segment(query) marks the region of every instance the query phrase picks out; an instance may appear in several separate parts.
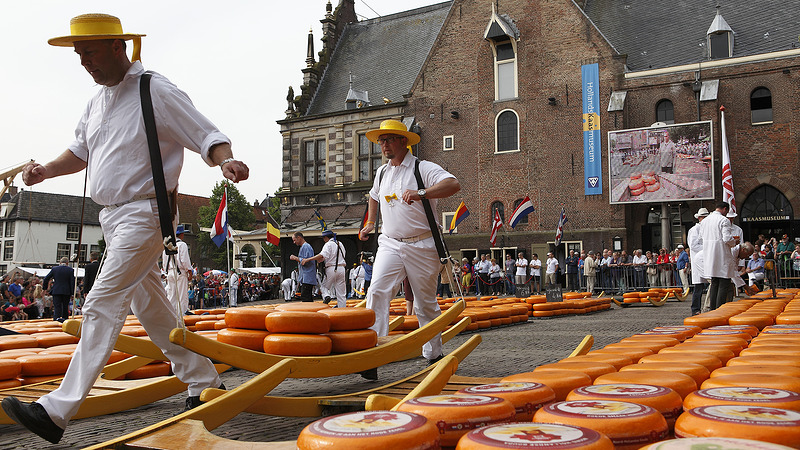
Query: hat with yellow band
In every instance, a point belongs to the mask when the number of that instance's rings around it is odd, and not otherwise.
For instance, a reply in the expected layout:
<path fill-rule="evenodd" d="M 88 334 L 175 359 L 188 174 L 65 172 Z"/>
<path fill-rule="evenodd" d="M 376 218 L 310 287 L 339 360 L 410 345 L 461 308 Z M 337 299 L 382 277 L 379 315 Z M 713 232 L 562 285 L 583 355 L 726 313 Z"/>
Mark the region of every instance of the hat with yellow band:
<path fill-rule="evenodd" d="M 142 34 L 123 33 L 121 22 L 117 17 L 106 14 L 93 13 L 80 15 L 71 19 L 70 24 L 70 35 L 52 38 L 48 40 L 49 44 L 55 46 L 69 47 L 73 46 L 74 42 L 81 41 L 112 39 L 133 40 L 133 48 L 132 61 L 140 60 L 140 55 L 141 37 L 146 36 Z"/>

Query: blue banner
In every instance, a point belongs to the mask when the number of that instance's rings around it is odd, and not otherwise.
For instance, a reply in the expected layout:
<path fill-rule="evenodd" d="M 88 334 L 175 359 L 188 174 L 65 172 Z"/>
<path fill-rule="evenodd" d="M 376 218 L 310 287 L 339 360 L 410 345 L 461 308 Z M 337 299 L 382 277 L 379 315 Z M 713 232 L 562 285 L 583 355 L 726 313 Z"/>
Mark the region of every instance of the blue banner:
<path fill-rule="evenodd" d="M 583 101 L 583 124 L 584 146 L 584 173 L 585 195 L 602 195 L 602 180 L 601 147 L 599 103 L 600 99 L 599 90 L 599 67 L 597 63 L 581 66 Z"/>

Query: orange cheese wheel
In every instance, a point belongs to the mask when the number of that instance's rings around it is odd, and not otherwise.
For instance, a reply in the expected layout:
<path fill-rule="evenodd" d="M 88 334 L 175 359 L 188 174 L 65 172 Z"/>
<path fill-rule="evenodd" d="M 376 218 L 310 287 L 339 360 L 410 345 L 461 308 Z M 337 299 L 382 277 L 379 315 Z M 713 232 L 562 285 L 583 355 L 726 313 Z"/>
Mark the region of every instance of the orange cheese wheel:
<path fill-rule="evenodd" d="M 600 450 L 614 450 L 614 445 L 608 437 L 596 431 L 587 428 L 557 424 L 513 422 L 509 423 L 489 426 L 470 431 L 459 440 L 455 450 L 527 449 L 535 450 L 540 449 L 554 450 L 565 449 Z"/>
<path fill-rule="evenodd" d="M 744 356 L 739 356 L 728 361 L 727 365 L 730 366 L 747 364 L 766 365 L 788 365 L 798 367 L 800 367 L 800 357 L 783 355 L 779 357 L 768 355 L 748 355 Z"/>
<path fill-rule="evenodd" d="M 665 326 L 655 327 L 645 332 L 645 334 L 656 333 L 668 332 L 673 333 L 679 333 L 683 338 L 678 340 L 683 340 L 692 336 L 702 331 L 702 328 L 697 326 L 687 325 L 679 325 Z"/>
<path fill-rule="evenodd" d="M 800 411 L 800 393 L 781 389 L 757 387 L 718 387 L 698 390 L 687 396 L 684 402 L 684 408 L 688 410 L 696 407 L 714 405 L 743 405 L 774 408 L 789 409 L 795 411 Z"/>
<path fill-rule="evenodd" d="M 591 377 L 583 372 L 572 370 L 551 369 L 553 370 L 546 370 L 522 373 L 509 376 L 502 378 L 500 382 L 530 382 L 543 384 L 551 388 L 554 392 L 556 401 L 564 401 L 569 392 L 578 387 L 582 386 L 591 385 L 592 380 Z"/>
<path fill-rule="evenodd" d="M 170 375 L 171 371 L 171 365 L 167 362 L 157 362 L 142 366 L 132 371 L 125 375 L 125 379 L 143 379 Z"/>
<path fill-rule="evenodd" d="M 672 336 L 657 335 L 653 334 L 636 334 L 624 339 L 620 340 L 620 343 L 634 343 L 642 341 L 653 342 L 657 342 L 662 344 L 666 347 L 670 347 L 678 344 L 682 341 Z"/>
<path fill-rule="evenodd" d="M 676 392 L 683 398 L 698 388 L 696 382 L 689 376 L 681 373 L 669 372 L 629 370 L 621 372 L 606 374 L 599 377 L 592 384 L 646 384 L 670 388 Z"/>
<path fill-rule="evenodd" d="M 35 338 L 28 335 L 8 335 L 4 336 L 0 336 L 0 351 L 4 350 L 24 348 L 33 347 L 38 347 L 38 344 Z"/>
<path fill-rule="evenodd" d="M 677 419 L 675 427 L 675 436 L 680 438 L 703 437 L 726 437 L 750 439 L 791 446 L 796 449 L 800 440 L 800 413 L 790 410 L 739 405 L 713 405 L 699 407 L 687 410 Z"/>
<path fill-rule="evenodd" d="M 738 356 L 742 349 L 746 348 L 747 344 L 743 345 L 740 343 L 727 339 L 720 340 L 714 339 L 703 339 L 699 340 L 689 339 L 680 345 L 687 346 L 693 345 L 710 346 L 715 346 L 725 348 L 731 351 L 734 355 Z M 678 346 L 673 347 L 678 349 Z"/>
<path fill-rule="evenodd" d="M 791 450 L 791 447 L 747 439 L 743 439 L 723 437 L 702 437 L 696 438 L 675 439 L 663 441 L 643 447 L 639 450 L 690 450 L 703 449 L 726 450 Z"/>
<path fill-rule="evenodd" d="M 746 332 L 751 335 L 751 338 L 757 336 L 760 330 L 756 327 L 751 325 L 728 325 L 726 326 L 720 326 L 710 327 L 707 331 L 729 330 L 742 331 Z"/>
<path fill-rule="evenodd" d="M 231 308 L 225 311 L 225 321 L 228 327 L 233 328 L 261 330 L 266 330 L 265 323 L 265 319 L 268 314 L 274 311 L 273 309 L 245 307 L 246 308 Z"/>
<path fill-rule="evenodd" d="M 263 345 L 264 339 L 270 333 L 265 330 L 245 329 L 229 327 L 218 331 L 217 336 L 217 340 L 223 343 L 256 351 L 263 351 Z"/>
<path fill-rule="evenodd" d="M 679 346 L 662 349 L 658 354 L 703 354 L 712 355 L 718 358 L 723 365 L 735 356 L 733 352 L 729 349 L 720 347 L 695 344 L 691 345 L 683 345 Z"/>
<path fill-rule="evenodd" d="M 631 358 L 624 355 L 609 353 L 600 353 L 596 354 L 589 354 L 565 358 L 559 361 L 561 362 L 580 361 L 587 362 L 599 362 L 612 365 L 617 370 L 628 365 L 633 364 L 633 360 Z"/>
<path fill-rule="evenodd" d="M 418 414 L 396 411 L 363 411 L 337 415 L 323 418 L 311 423 L 302 430 L 297 440 L 297 448 L 301 450 L 314 450 L 340 448 L 356 450 L 369 450 L 377 448 L 394 449 L 404 448 L 425 450 L 439 448 L 440 434 L 434 422 Z"/>
<path fill-rule="evenodd" d="M 71 360 L 71 356 L 62 354 L 56 354 L 44 355 L 39 354 L 35 355 L 31 355 L 18 358 L 18 360 L 21 364 L 21 375 L 25 377 L 35 377 L 53 375 L 61 375 L 65 373 Z"/>
<path fill-rule="evenodd" d="M 545 404 L 554 401 L 555 397 L 555 393 L 552 388 L 540 383 L 524 382 L 502 382 L 491 384 L 472 386 L 460 390 L 456 393 L 467 395 L 486 395 L 494 397 L 503 398 L 511 402 L 514 406 L 516 410 L 516 416 L 514 420 L 523 422 L 527 422 L 531 421 L 535 412 Z"/>
<path fill-rule="evenodd" d="M 195 324 L 196 330 L 214 330 L 216 325 L 217 321 L 216 319 L 212 320 L 204 320 L 200 321 Z"/>
<path fill-rule="evenodd" d="M 79 338 L 64 332 L 58 331 L 54 332 L 39 333 L 32 335 L 36 340 L 38 346 L 44 348 L 66 344 L 77 343 Z"/>
<path fill-rule="evenodd" d="M 314 312 L 326 309 L 330 309 L 330 306 L 324 304 L 319 302 L 295 302 L 291 303 L 286 303 L 278 305 L 274 308 L 279 311 L 309 311 Z"/>
<path fill-rule="evenodd" d="M 266 316 L 265 321 L 266 329 L 271 333 L 283 333 L 316 334 L 327 333 L 330 329 L 330 317 L 322 313 L 309 311 L 276 311 Z"/>
<path fill-rule="evenodd" d="M 783 375 L 763 374 L 737 374 L 733 375 L 726 375 L 710 378 L 701 385 L 701 388 L 705 389 L 717 387 L 754 387 L 784 389 L 796 392 L 800 392 L 800 378 Z"/>
<path fill-rule="evenodd" d="M 693 363 L 663 362 L 649 362 L 645 364 L 634 364 L 621 368 L 619 372 L 634 370 L 638 371 L 645 370 L 681 373 L 690 376 L 696 383 L 699 387 L 710 375 L 710 371 L 704 366 L 699 364 Z"/>
<path fill-rule="evenodd" d="M 418 319 L 416 315 L 404 315 L 404 322 L 394 330 L 401 331 L 411 331 L 419 328 L 419 324 Z"/>
<path fill-rule="evenodd" d="M 794 345 L 768 345 L 759 345 L 743 349 L 740 353 L 741 356 L 753 355 L 782 356 L 786 355 L 791 356 L 800 356 L 800 346 Z"/>
<path fill-rule="evenodd" d="M 723 366 L 722 362 L 715 356 L 702 353 L 665 353 L 646 356 L 640 359 L 638 363 L 662 362 L 695 363 L 705 366 L 710 372 L 718 368 Z"/>
<path fill-rule="evenodd" d="M 215 321 L 213 329 L 218 330 L 224 329 L 228 327 L 228 326 L 227 322 L 223 319 L 224 320 L 219 320 Z"/>
<path fill-rule="evenodd" d="M 14 378 L 10 379 L 0 380 L 0 390 L 4 389 L 8 389 L 18 387 L 22 385 L 22 381 L 21 380 L 16 378 Z"/>
<path fill-rule="evenodd" d="M 330 330 L 333 331 L 359 330 L 368 328 L 374 324 L 375 320 L 375 314 L 373 310 L 368 308 L 330 308 L 320 310 L 320 312 L 327 315 L 330 319 Z"/>
<path fill-rule="evenodd" d="M 762 334 L 762 335 L 754 339 L 750 342 L 749 346 L 768 345 L 782 345 L 789 344 L 797 346 L 800 345 L 800 335 L 796 336 L 778 335 L 774 335 Z"/>
<path fill-rule="evenodd" d="M 12 349 L 0 351 L 0 359 L 15 359 L 20 356 L 23 356 L 37 354 L 46 349 L 40 348 L 22 348 L 18 349 Z"/>
<path fill-rule="evenodd" d="M 660 342 L 652 341 L 641 340 L 634 342 L 620 342 L 609 344 L 602 348 L 610 349 L 617 348 L 645 348 L 650 349 L 652 353 L 656 353 L 660 350 L 669 347 L 665 344 Z"/>
<path fill-rule="evenodd" d="M 591 351 L 587 354 L 601 354 L 605 353 L 620 354 L 631 358 L 634 362 L 638 362 L 641 358 L 652 355 L 656 352 L 654 352 L 648 348 L 640 347 L 618 347 L 614 348 L 603 348 Z"/>
<path fill-rule="evenodd" d="M 277 355 L 292 356 L 322 356 L 330 354 L 332 349 L 332 342 L 329 336 L 309 334 L 297 334 L 279 333 L 266 336 L 263 341 L 263 348 L 264 352 Z"/>
<path fill-rule="evenodd" d="M 350 353 L 374 347 L 377 345 L 377 334 L 374 330 L 368 329 L 362 330 L 333 331 L 323 334 L 331 339 L 332 344 L 331 353 Z"/>
<path fill-rule="evenodd" d="M 728 321 L 730 325 L 751 325 L 757 327 L 758 329 L 762 329 L 767 326 L 775 324 L 774 315 L 766 313 L 765 314 L 747 313 L 738 314 L 730 318 Z"/>
<path fill-rule="evenodd" d="M 461 436 L 473 429 L 514 420 L 515 408 L 510 401 L 496 397 L 480 395 L 470 395 L 454 394 L 452 395 L 440 395 L 420 397 L 404 401 L 395 408 L 399 411 L 408 412 L 422 415 L 435 424 L 439 430 L 442 447 L 454 447 Z"/>
<path fill-rule="evenodd" d="M 197 323 L 207 319 L 203 316 L 199 315 L 186 315 L 182 318 L 186 326 L 193 326 Z"/>
<path fill-rule="evenodd" d="M 769 365 L 765 364 L 761 365 L 751 364 L 745 364 L 741 365 L 736 365 L 728 366 L 717 369 L 711 373 L 710 377 L 714 377 L 727 375 L 744 374 L 767 374 L 791 376 L 800 378 L 800 367 L 784 365 Z"/>
<path fill-rule="evenodd" d="M 5 380 L 14 379 L 20 375 L 21 371 L 21 364 L 18 360 L 12 359 L 0 359 L 0 380 Z"/>
<path fill-rule="evenodd" d="M 652 407 L 663 415 L 669 427 L 673 427 L 676 419 L 683 411 L 683 399 L 673 390 L 665 387 L 641 384 L 606 384 L 580 387 L 574 390 L 567 396 L 567 401 L 605 400 L 612 401 L 621 401 L 635 403 Z"/>
<path fill-rule="evenodd" d="M 534 416 L 534 422 L 543 423 L 555 423 L 590 428 L 608 436 L 614 445 L 616 450 L 637 450 L 644 445 L 660 441 L 668 435 L 668 427 L 665 419 L 659 412 L 648 406 L 628 402 L 600 400 L 591 400 L 587 401 L 569 401 L 552 403 L 540 409 Z"/>
<path fill-rule="evenodd" d="M 719 327 L 712 327 L 701 332 L 693 336 L 693 338 L 698 339 L 717 337 L 738 337 L 748 341 L 753 338 L 752 334 L 748 331 L 735 329 L 730 327 L 726 329 Z M 745 327 L 751 328 L 749 325 Z"/>
<path fill-rule="evenodd" d="M 709 328 L 713 326 L 728 325 L 728 316 L 717 313 L 709 312 L 711 313 L 704 313 L 684 318 L 684 325 L 697 326 L 704 329 Z"/>
<path fill-rule="evenodd" d="M 121 351 L 116 350 L 112 350 L 112 352 L 107 363 L 108 364 L 112 364 L 123 360 L 131 357 L 132 355 L 129 354 Z"/>
<path fill-rule="evenodd" d="M 557 369 L 558 370 L 572 370 L 587 373 L 593 381 L 599 376 L 605 374 L 616 372 L 615 367 L 610 364 L 601 362 L 581 361 L 572 361 L 570 362 L 561 362 L 542 365 L 535 368 L 534 372 Z"/>
<path fill-rule="evenodd" d="M 24 386 L 35 384 L 48 382 L 62 378 L 64 374 L 59 374 L 55 375 L 38 376 L 26 377 L 20 377 L 21 384 Z"/>

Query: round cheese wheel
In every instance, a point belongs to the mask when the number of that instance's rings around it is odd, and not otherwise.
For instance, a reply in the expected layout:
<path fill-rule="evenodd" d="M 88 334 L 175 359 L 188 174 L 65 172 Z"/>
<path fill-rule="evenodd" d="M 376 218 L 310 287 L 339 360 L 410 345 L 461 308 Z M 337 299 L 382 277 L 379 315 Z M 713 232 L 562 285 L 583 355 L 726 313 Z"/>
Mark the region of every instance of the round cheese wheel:
<path fill-rule="evenodd" d="M 218 331 L 217 336 L 217 341 L 227 344 L 256 351 L 263 351 L 263 345 L 264 339 L 270 334 L 266 330 L 246 329 L 229 327 Z"/>
<path fill-rule="evenodd" d="M 725 348 L 731 351 L 734 355 L 738 356 L 742 349 L 746 348 L 746 344 L 744 345 L 727 339 L 723 340 L 709 339 L 696 340 L 690 339 L 681 344 L 685 346 L 695 345 L 708 346 L 713 346 Z M 678 346 L 673 347 L 678 349 Z"/>
<path fill-rule="evenodd" d="M 112 350 L 112 352 L 107 363 L 108 364 L 112 364 L 123 360 L 131 357 L 132 355 L 129 354 L 121 351 L 116 350 Z"/>
<path fill-rule="evenodd" d="M 616 369 L 610 364 L 600 362 L 582 361 L 572 361 L 570 362 L 561 362 L 542 365 L 535 368 L 533 372 L 548 370 L 572 370 L 582 372 L 589 375 L 592 380 L 596 379 L 600 375 L 616 372 Z"/>
<path fill-rule="evenodd" d="M 316 334 L 327 333 L 330 329 L 330 318 L 325 314 L 317 312 L 307 311 L 276 311 L 266 316 L 265 321 L 266 329 L 271 333 L 285 333 Z"/>
<path fill-rule="evenodd" d="M 677 419 L 675 427 L 675 436 L 680 438 L 701 437 L 727 437 L 751 439 L 796 447 L 800 441 L 800 413 L 790 410 L 755 406 L 737 405 L 713 405 L 699 407 L 687 410 Z"/>
<path fill-rule="evenodd" d="M 233 328 L 261 330 L 266 330 L 265 323 L 265 317 L 275 310 L 263 308 L 243 307 L 245 308 L 231 308 L 226 310 L 225 315 L 225 321 L 228 327 Z"/>
<path fill-rule="evenodd" d="M 763 374 L 782 375 L 796 377 L 800 378 L 800 367 L 784 365 L 768 365 L 745 364 L 741 365 L 736 365 L 728 366 L 717 369 L 711 373 L 710 377 L 714 377 L 727 375 L 746 374 Z"/>
<path fill-rule="evenodd" d="M 12 359 L 0 359 L 0 380 L 4 380 L 15 379 L 20 375 L 21 371 L 21 364 L 18 360 Z"/>
<path fill-rule="evenodd" d="M 623 401 L 649 406 L 660 412 L 664 417 L 670 429 L 683 409 L 683 399 L 673 390 L 665 387 L 641 384 L 606 384 L 580 387 L 573 390 L 567 397 L 567 401 L 596 400 Z"/>
<path fill-rule="evenodd" d="M 704 313 L 684 318 L 684 325 L 695 326 L 705 329 L 713 326 L 728 325 L 728 316 L 718 313 L 714 313 L 713 311 L 709 313 Z"/>
<path fill-rule="evenodd" d="M 37 345 L 44 348 L 66 344 L 77 343 L 79 338 L 64 332 L 59 331 L 55 332 L 38 333 L 32 336 L 36 339 Z"/>
<path fill-rule="evenodd" d="M 216 325 L 217 321 L 216 319 L 212 320 L 206 320 L 200 321 L 195 324 L 196 330 L 214 330 Z"/>
<path fill-rule="evenodd" d="M 335 448 L 344 448 L 356 450 L 365 450 L 379 448 L 439 449 L 439 431 L 433 422 L 418 414 L 396 411 L 363 411 L 337 415 L 323 418 L 311 423 L 302 430 L 297 440 L 297 448 L 301 450 L 315 450 Z"/>
<path fill-rule="evenodd" d="M 12 349 L 16 349 L 32 347 L 38 347 L 38 344 L 35 338 L 28 335 L 20 334 L 22 335 L 10 335 L 0 336 L 0 351 Z"/>
<path fill-rule="evenodd" d="M 308 334 L 282 334 L 271 334 L 265 337 L 263 341 L 263 348 L 264 352 L 277 355 L 294 356 L 322 356 L 330 354 L 332 349 L 332 342 L 329 336 Z"/>
<path fill-rule="evenodd" d="M 617 371 L 622 367 L 633 364 L 633 360 L 631 358 L 624 355 L 609 353 L 590 354 L 570 357 L 560 360 L 560 362 L 580 361 L 591 362 L 600 362 L 612 365 Z"/>
<path fill-rule="evenodd" d="M 788 365 L 798 367 L 800 367 L 800 357 L 783 355 L 779 357 L 768 355 L 748 355 L 744 356 L 739 356 L 728 361 L 727 365 L 730 366 L 750 364 L 761 365 Z"/>
<path fill-rule="evenodd" d="M 751 335 L 751 338 L 757 336 L 759 332 L 758 328 L 754 326 L 750 325 L 728 325 L 726 326 L 717 326 L 707 329 L 707 331 L 727 330 L 744 331 Z"/>
<path fill-rule="evenodd" d="M 768 345 L 760 345 L 754 346 L 744 349 L 740 352 L 740 356 L 755 355 L 780 356 L 786 355 L 791 356 L 800 356 L 800 346 L 794 345 Z"/>
<path fill-rule="evenodd" d="M 705 389 L 717 387 L 755 387 L 784 389 L 796 392 L 800 392 L 800 378 L 784 375 L 762 374 L 737 374 L 733 375 L 726 375 L 710 378 L 701 385 L 701 388 Z"/>
<path fill-rule="evenodd" d="M 704 366 L 699 364 L 693 363 L 663 362 L 649 362 L 645 364 L 634 364 L 621 368 L 619 372 L 624 372 L 632 370 L 639 371 L 645 370 L 669 372 L 680 373 L 690 376 L 696 383 L 699 387 L 710 375 L 710 371 Z"/>
<path fill-rule="evenodd" d="M 646 184 L 645 188 L 648 192 L 652 192 L 657 191 L 661 187 L 659 182 L 655 181 L 657 182 L 655 182 L 651 184 Z"/>
<path fill-rule="evenodd" d="M 639 341 L 655 342 L 659 343 L 664 344 L 665 347 L 670 347 L 678 344 L 682 341 L 674 337 L 661 335 L 649 334 L 636 334 L 621 340 L 620 343 L 641 342 Z"/>
<path fill-rule="evenodd" d="M 710 372 L 718 368 L 723 366 L 722 362 L 715 356 L 702 353 L 665 353 L 646 356 L 640 359 L 638 363 L 663 362 L 694 363 L 705 366 Z"/>
<path fill-rule="evenodd" d="M 21 375 L 25 377 L 35 377 L 53 375 L 61 375 L 65 373 L 71 360 L 71 355 L 55 354 L 44 355 L 38 354 L 34 355 L 24 356 L 17 359 L 21 364 Z"/>
<path fill-rule="evenodd" d="M 373 310 L 368 308 L 331 308 L 319 310 L 320 312 L 327 315 L 330 319 L 330 331 L 340 331 L 366 329 L 373 325 L 375 321 L 375 314 Z"/>
<path fill-rule="evenodd" d="M 667 348 L 660 350 L 658 354 L 706 354 L 715 356 L 720 360 L 723 365 L 735 356 L 733 352 L 726 348 L 696 344 L 685 345 L 683 344 L 679 346 Z"/>
<path fill-rule="evenodd" d="M 702 336 L 698 334 L 689 339 L 684 342 L 687 343 L 692 343 L 701 344 L 705 342 L 717 343 L 720 342 L 727 342 L 744 348 L 748 346 L 748 342 L 746 339 L 736 336 L 712 335 L 702 335 Z"/>
<path fill-rule="evenodd" d="M 690 325 L 673 325 L 671 326 L 665 326 L 655 327 L 645 332 L 645 334 L 667 332 L 676 333 L 676 332 L 683 336 L 683 339 L 678 340 L 683 340 L 694 335 L 702 331 L 701 327 Z"/>
<path fill-rule="evenodd" d="M 600 354 L 607 353 L 620 354 L 631 358 L 634 362 L 638 362 L 641 358 L 652 355 L 656 353 L 648 348 L 640 347 L 619 347 L 615 348 L 605 348 L 594 350 L 587 354 Z"/>
<path fill-rule="evenodd" d="M 20 377 L 19 379 L 24 387 L 25 386 L 34 384 L 50 382 L 50 381 L 59 379 L 63 377 L 63 374 L 58 374 L 56 375 L 52 375 L 29 377 Z"/>
<path fill-rule="evenodd" d="M 551 388 L 554 392 L 556 401 L 564 401 L 569 392 L 578 387 L 582 386 L 591 385 L 592 381 L 591 377 L 583 372 L 572 370 L 551 369 L 553 370 L 546 370 L 522 373 L 509 376 L 502 378 L 500 382 L 530 382 L 543 384 Z"/>
<path fill-rule="evenodd" d="M 667 387 L 675 391 L 683 398 L 698 388 L 696 382 L 689 376 L 681 373 L 640 370 L 630 370 L 621 372 L 602 375 L 595 380 L 593 384 L 644 384 Z"/>
<path fill-rule="evenodd" d="M 419 323 L 418 319 L 416 315 L 404 315 L 404 320 L 402 324 L 395 329 L 398 331 L 410 331 L 415 330 L 419 328 Z M 488 319 L 484 322 L 490 322 Z"/>
<path fill-rule="evenodd" d="M 747 439 L 743 439 L 722 437 L 704 437 L 700 438 L 673 439 L 652 444 L 642 448 L 641 450 L 693 450 L 702 449 L 725 450 L 789 450 L 792 448 L 786 446 Z"/>
<path fill-rule="evenodd" d="M 692 337 L 700 339 L 708 337 L 738 337 L 746 340 L 747 341 L 751 340 L 753 336 L 749 331 L 736 329 L 732 327 L 722 328 L 724 327 L 711 327 L 711 328 L 704 330 Z M 756 328 L 751 326 L 745 325 L 746 328 Z"/>
<path fill-rule="evenodd" d="M 281 311 L 313 311 L 311 312 L 319 311 L 325 309 L 330 309 L 330 306 L 319 302 L 295 302 L 291 303 L 286 303 L 277 305 L 274 309 Z"/>
<path fill-rule="evenodd" d="M 371 348 L 376 346 L 378 341 L 377 334 L 374 330 L 368 329 L 361 330 L 333 331 L 323 334 L 331 339 L 332 344 L 331 353 L 349 353 Z"/>
<path fill-rule="evenodd" d="M 556 424 L 536 423 L 515 423 L 502 424 L 489 426 L 470 431 L 459 440 L 455 450 L 525 449 L 545 449 L 550 450 L 571 449 L 594 450 L 614 450 L 614 445 L 608 437 L 594 430 L 581 427 Z"/>
<path fill-rule="evenodd" d="M 589 428 L 604 434 L 609 437 L 617 450 L 631 450 L 638 449 L 644 445 L 660 441 L 668 435 L 668 427 L 665 419 L 659 412 L 648 406 L 622 401 L 594 400 L 586 401 L 568 401 L 549 404 L 537 411 L 534 417 L 534 422 L 545 423 L 556 423 Z"/>
<path fill-rule="evenodd" d="M 555 399 L 555 394 L 552 388 L 540 383 L 524 382 L 502 382 L 490 384 L 471 386 L 460 390 L 456 393 L 467 395 L 486 395 L 505 399 L 511 402 L 514 406 L 516 410 L 516 415 L 515 420 L 528 422 L 532 420 L 534 413 L 546 403 L 551 402 Z"/>
<path fill-rule="evenodd" d="M 641 340 L 634 342 L 620 342 L 609 344 L 602 348 L 608 349 L 619 348 L 645 348 L 649 349 L 652 353 L 656 353 L 662 349 L 669 347 L 665 344 L 660 342 L 652 341 Z"/>
<path fill-rule="evenodd" d="M 217 320 L 214 324 L 214 328 L 215 330 L 219 330 L 227 328 L 228 326 L 225 320 L 224 319 L 222 320 Z"/>
<path fill-rule="evenodd" d="M 10 379 L 0 380 L 0 390 L 4 389 L 8 389 L 18 387 L 22 385 L 22 381 L 21 380 L 16 378 L 14 378 Z"/>
<path fill-rule="evenodd" d="M 470 430 L 490 425 L 513 421 L 515 414 L 515 408 L 510 401 L 496 397 L 480 395 L 467 395 L 456 394 L 452 395 L 441 395 L 420 397 L 404 401 L 395 408 L 399 411 L 410 412 L 424 416 L 437 425 L 440 434 L 442 447 L 455 446 L 459 439 Z"/>
<path fill-rule="evenodd" d="M 783 345 L 790 344 L 796 346 L 800 345 L 800 335 L 796 336 L 778 335 L 774 335 L 762 334 L 762 335 L 754 339 L 750 342 L 749 346 L 770 345 Z"/>
<path fill-rule="evenodd" d="M 789 409 L 795 411 L 800 411 L 800 393 L 781 389 L 757 387 L 718 387 L 698 390 L 688 395 L 684 401 L 684 409 L 689 409 L 702 406 L 717 405 L 740 405 L 761 406 L 773 408 Z"/>
<path fill-rule="evenodd" d="M 142 379 L 163 376 L 169 376 L 171 372 L 171 365 L 167 362 L 157 362 L 145 365 L 133 370 L 125 375 L 125 379 Z"/>
<path fill-rule="evenodd" d="M 631 196 L 638 196 L 645 192 L 645 188 L 642 184 L 642 187 L 638 189 L 631 189 L 630 192 Z"/>
<path fill-rule="evenodd" d="M 742 313 L 731 317 L 728 321 L 730 325 L 751 325 L 757 327 L 758 329 L 762 329 L 767 326 L 775 324 L 775 315 L 766 313 L 765 314 L 747 313 Z"/>

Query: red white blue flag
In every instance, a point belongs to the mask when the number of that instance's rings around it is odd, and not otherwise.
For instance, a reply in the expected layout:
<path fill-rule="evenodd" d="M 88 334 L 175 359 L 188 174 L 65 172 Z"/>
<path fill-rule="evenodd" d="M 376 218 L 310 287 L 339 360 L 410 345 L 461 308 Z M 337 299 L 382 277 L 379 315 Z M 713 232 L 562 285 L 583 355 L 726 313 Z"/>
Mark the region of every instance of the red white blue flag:
<path fill-rule="evenodd" d="M 560 245 L 563 234 L 563 227 L 567 220 L 565 209 L 562 207 L 560 218 L 558 223 L 555 241 L 555 246 L 557 247 Z"/>
<path fill-rule="evenodd" d="M 729 149 L 726 134 L 724 113 L 725 107 L 721 105 L 720 110 L 722 157 L 722 199 L 730 205 L 729 212 L 736 213 L 736 208 L 732 180 L 732 173 L 730 161 Z"/>
<path fill-rule="evenodd" d="M 225 190 L 216 215 L 214 222 L 211 227 L 210 236 L 213 242 L 219 247 L 224 243 L 226 238 L 229 236 L 227 202 L 227 191 Z"/>
<path fill-rule="evenodd" d="M 531 201 L 527 195 L 523 200 L 517 207 L 514 211 L 509 221 L 509 225 L 513 228 L 525 217 L 529 214 L 534 211 L 534 208 Z"/>

